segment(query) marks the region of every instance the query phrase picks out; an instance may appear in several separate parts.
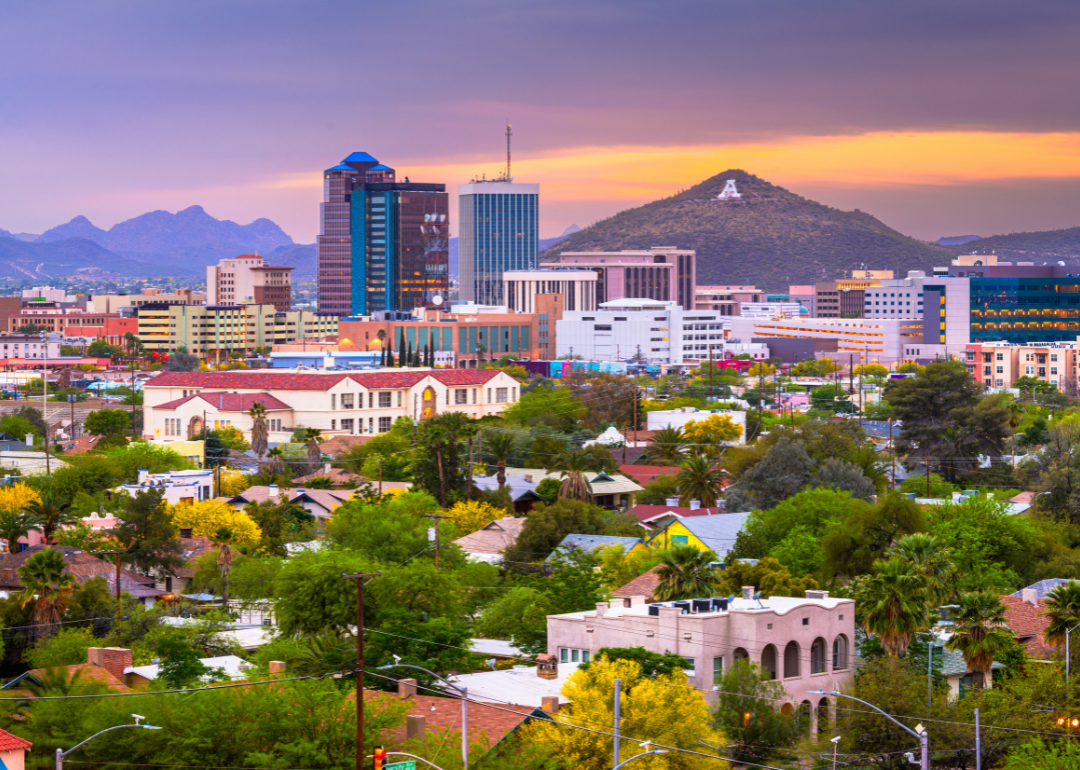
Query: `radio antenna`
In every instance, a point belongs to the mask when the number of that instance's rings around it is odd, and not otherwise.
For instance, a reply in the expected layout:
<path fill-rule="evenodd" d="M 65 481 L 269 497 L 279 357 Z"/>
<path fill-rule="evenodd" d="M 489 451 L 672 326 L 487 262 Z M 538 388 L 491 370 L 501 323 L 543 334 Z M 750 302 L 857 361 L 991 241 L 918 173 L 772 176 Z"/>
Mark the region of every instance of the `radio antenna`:
<path fill-rule="evenodd" d="M 512 182 L 511 169 L 511 141 L 512 133 L 511 126 L 507 120 L 506 134 L 507 142 L 507 161 L 506 176 L 507 182 Z"/>

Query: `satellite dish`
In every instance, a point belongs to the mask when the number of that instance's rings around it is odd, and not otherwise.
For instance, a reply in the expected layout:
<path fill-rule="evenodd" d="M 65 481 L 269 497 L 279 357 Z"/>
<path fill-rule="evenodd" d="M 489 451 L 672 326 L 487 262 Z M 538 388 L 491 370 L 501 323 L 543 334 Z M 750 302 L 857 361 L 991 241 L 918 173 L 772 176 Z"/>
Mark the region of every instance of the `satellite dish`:
<path fill-rule="evenodd" d="M 431 215 L 429 214 L 425 214 L 424 216 L 424 220 L 426 223 L 431 221 Z"/>
<path fill-rule="evenodd" d="M 432 304 L 439 306 L 444 303 L 443 297 L 437 294 L 432 297 Z"/>
<path fill-rule="evenodd" d="M 445 223 L 447 218 L 447 214 L 440 214 L 439 217 L 439 222 L 441 223 Z"/>

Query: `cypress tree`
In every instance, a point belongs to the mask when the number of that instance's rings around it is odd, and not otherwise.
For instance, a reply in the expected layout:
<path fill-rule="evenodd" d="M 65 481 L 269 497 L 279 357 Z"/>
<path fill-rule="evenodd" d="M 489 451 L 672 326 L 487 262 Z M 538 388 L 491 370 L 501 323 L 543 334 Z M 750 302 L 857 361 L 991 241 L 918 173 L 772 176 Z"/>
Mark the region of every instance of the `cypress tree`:
<path fill-rule="evenodd" d="M 407 342 L 406 357 L 406 361 L 405 366 L 409 367 L 413 367 L 413 351 L 411 341 Z"/>

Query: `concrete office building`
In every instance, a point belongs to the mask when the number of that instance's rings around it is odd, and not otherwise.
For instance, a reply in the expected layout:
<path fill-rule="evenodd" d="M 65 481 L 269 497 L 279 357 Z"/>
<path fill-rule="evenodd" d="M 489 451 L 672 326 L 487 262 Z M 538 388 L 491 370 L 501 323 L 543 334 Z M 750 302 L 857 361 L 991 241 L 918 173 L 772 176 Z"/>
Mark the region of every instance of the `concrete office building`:
<path fill-rule="evenodd" d="M 713 286 L 697 286 L 695 290 L 695 297 L 694 310 L 712 310 L 719 311 L 722 315 L 735 316 L 740 315 L 740 308 L 743 303 L 759 303 L 764 301 L 765 296 L 762 291 L 753 286 L 743 285 L 717 285 Z"/>
<path fill-rule="evenodd" d="M 742 302 L 739 309 L 739 316 L 746 318 L 797 318 L 809 315 L 799 303 L 795 302 Z"/>
<path fill-rule="evenodd" d="M 923 271 L 909 271 L 907 279 L 882 280 L 881 286 L 866 288 L 864 316 L 869 319 L 898 318 L 914 318 L 923 321 L 926 343 L 953 344 L 965 344 L 971 340 L 971 320 L 970 283 L 968 277 L 941 276 L 927 277 Z M 937 331 L 937 338 L 933 339 L 932 329 Z"/>
<path fill-rule="evenodd" d="M 90 302 L 96 312 L 109 313 L 120 313 L 125 309 L 138 307 L 144 304 L 156 303 L 197 305 L 206 304 L 206 293 L 189 289 L 179 289 L 174 293 L 163 293 L 156 289 L 142 289 L 139 294 L 124 294 L 110 295 L 100 294 L 92 295 Z"/>
<path fill-rule="evenodd" d="M 674 303 L 648 299 L 632 299 L 628 298 L 604 303 L 595 311 L 564 312 L 562 320 L 557 321 L 557 357 L 572 355 L 591 361 L 626 361 L 638 356 L 653 363 L 680 364 L 687 360 L 708 360 L 710 344 L 714 345 L 714 358 L 724 339 L 723 318 L 718 311 L 685 310 Z"/>
<path fill-rule="evenodd" d="M 508 271 L 536 270 L 538 261 L 538 234 L 539 184 L 514 183 L 507 175 L 492 181 L 475 180 L 458 186 L 459 209 L 459 299 L 485 305 L 509 304 L 505 300 L 503 274 Z"/>
<path fill-rule="evenodd" d="M 272 305 L 277 311 L 288 311 L 291 307 L 291 267 L 269 265 L 264 258 L 257 255 L 242 255 L 235 258 L 220 260 L 218 264 L 207 267 L 207 282 L 206 305 L 223 305 L 247 302 L 263 305 Z"/>
<path fill-rule="evenodd" d="M 563 308 L 568 311 L 587 310 L 596 310 L 596 285 L 598 277 L 596 272 L 588 270 L 532 270 L 508 271 L 503 275 L 504 287 L 503 295 L 508 309 L 520 313 L 537 313 L 536 296 L 558 294 L 564 297 Z"/>
<path fill-rule="evenodd" d="M 445 297 L 449 288 L 448 240 L 449 236 L 448 198 L 444 184 L 397 182 L 395 170 L 379 162 L 368 153 L 356 152 L 324 173 L 324 198 L 321 208 L 321 229 L 318 238 L 319 311 L 338 316 L 365 315 L 384 310 L 410 311 L 425 305 L 437 296 Z"/>
<path fill-rule="evenodd" d="M 672 247 L 659 246 L 643 250 L 611 252 L 563 252 L 556 261 L 539 264 L 540 269 L 588 269 L 597 272 L 597 306 L 605 302 L 628 298 L 673 302 L 683 308 L 693 308 L 696 304 L 696 251 L 682 250 Z"/>

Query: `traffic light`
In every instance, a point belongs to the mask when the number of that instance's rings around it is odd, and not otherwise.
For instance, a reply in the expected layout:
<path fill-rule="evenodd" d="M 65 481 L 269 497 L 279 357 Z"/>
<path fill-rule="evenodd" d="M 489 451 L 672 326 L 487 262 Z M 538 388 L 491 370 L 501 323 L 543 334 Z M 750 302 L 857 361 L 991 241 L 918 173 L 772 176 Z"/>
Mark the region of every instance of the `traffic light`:
<path fill-rule="evenodd" d="M 1056 720 L 1057 727 L 1072 729 L 1080 728 L 1080 717 L 1059 716 Z"/>
<path fill-rule="evenodd" d="M 387 756 L 387 752 L 384 747 L 380 746 L 374 749 L 373 758 L 374 770 L 382 770 Z"/>

